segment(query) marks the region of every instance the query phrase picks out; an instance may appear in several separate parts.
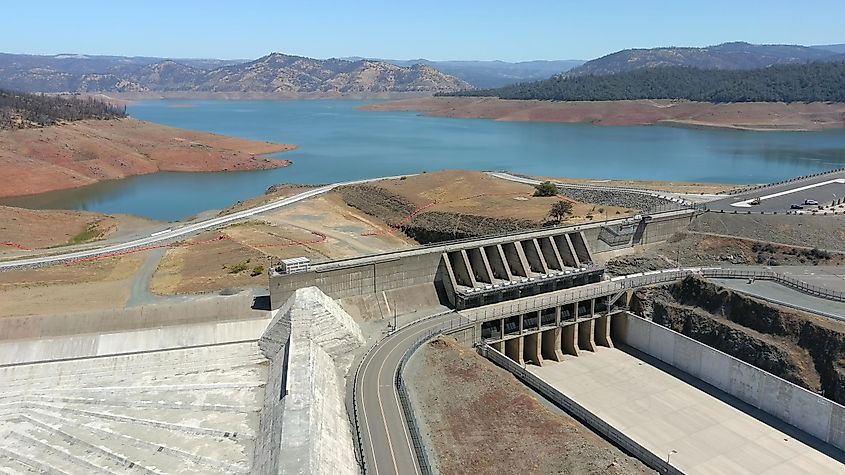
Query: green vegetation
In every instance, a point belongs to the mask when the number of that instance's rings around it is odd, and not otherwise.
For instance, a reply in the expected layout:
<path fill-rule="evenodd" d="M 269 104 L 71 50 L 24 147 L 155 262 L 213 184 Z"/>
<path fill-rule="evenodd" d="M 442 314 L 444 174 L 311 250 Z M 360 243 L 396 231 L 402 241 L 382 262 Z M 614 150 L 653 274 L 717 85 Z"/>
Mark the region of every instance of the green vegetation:
<path fill-rule="evenodd" d="M 250 274 L 253 277 L 258 276 L 264 273 L 264 269 L 265 270 L 263 266 L 259 265 L 259 266 L 254 267 Z"/>
<path fill-rule="evenodd" d="M 830 63 L 814 63 L 795 65 L 779 65 L 753 70 L 705 70 L 686 67 L 666 67 L 642 69 L 610 75 L 598 76 L 591 75 L 572 77 L 558 76 L 542 81 L 518 84 L 497 89 L 473 90 L 440 94 L 450 96 L 475 96 L 498 97 L 504 99 L 528 99 L 562 101 L 607 101 L 649 99 L 670 99 L 717 103 L 742 102 L 845 102 L 845 62 Z"/>
<path fill-rule="evenodd" d="M 247 270 L 251 259 L 248 259 L 243 262 L 234 265 L 228 268 L 228 274 L 237 274 L 243 272 Z M 223 267 L 226 268 L 226 266 Z M 262 270 L 263 272 L 263 267 Z"/>
<path fill-rule="evenodd" d="M 549 217 L 554 221 L 559 222 L 567 217 L 572 214 L 573 206 L 571 202 L 564 200 L 557 200 L 551 207 L 549 213 Z"/>
<path fill-rule="evenodd" d="M 72 245 L 85 243 L 97 239 L 102 233 L 99 227 L 99 221 L 92 221 L 81 231 L 75 235 L 68 241 L 68 245 Z"/>
<path fill-rule="evenodd" d="M 68 96 L 49 96 L 42 94 L 19 93 L 0 89 L 0 129 L 12 129 L 52 125 L 62 122 L 67 122 L 88 119 L 109 119 L 126 117 L 125 107 L 118 107 L 108 103 L 90 98 L 83 98 Z"/>
<path fill-rule="evenodd" d="M 538 197 L 545 197 L 556 196 L 558 193 L 558 188 L 553 184 L 549 181 L 545 181 L 535 186 L 535 191 L 533 196 Z"/>

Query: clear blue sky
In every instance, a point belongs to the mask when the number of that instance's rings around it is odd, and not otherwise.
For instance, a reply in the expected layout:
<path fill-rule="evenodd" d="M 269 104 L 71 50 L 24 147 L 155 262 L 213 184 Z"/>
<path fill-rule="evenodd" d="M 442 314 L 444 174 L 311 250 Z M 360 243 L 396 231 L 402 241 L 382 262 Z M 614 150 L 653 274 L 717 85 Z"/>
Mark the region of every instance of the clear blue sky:
<path fill-rule="evenodd" d="M 404 2 L 400 0 L 292 1 L 143 0 L 49 1 L 5 1 L 2 8 L 4 19 L 0 34 L 0 52 L 41 54 L 74 53 L 175 57 L 255 58 L 274 51 L 319 58 L 357 56 L 399 59 L 500 59 L 510 61 L 536 59 L 590 59 L 625 48 L 667 46 L 704 46 L 729 41 L 808 44 L 845 43 L 845 0 L 594 0 L 590 1 L 540 0 L 468 0 Z"/>

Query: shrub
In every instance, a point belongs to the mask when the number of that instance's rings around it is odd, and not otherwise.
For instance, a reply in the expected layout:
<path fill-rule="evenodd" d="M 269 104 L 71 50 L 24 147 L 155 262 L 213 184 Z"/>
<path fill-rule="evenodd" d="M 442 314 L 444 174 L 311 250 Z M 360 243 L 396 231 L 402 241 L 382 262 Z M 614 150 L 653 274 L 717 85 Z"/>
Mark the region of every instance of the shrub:
<path fill-rule="evenodd" d="M 564 200 L 557 200 L 551 207 L 549 213 L 549 217 L 555 221 L 560 221 L 564 219 L 568 216 L 572 214 L 573 206 L 571 202 Z"/>
<path fill-rule="evenodd" d="M 535 186 L 534 196 L 541 197 L 546 197 L 555 196 L 558 194 L 558 190 L 556 186 L 549 181 L 545 181 Z"/>
<path fill-rule="evenodd" d="M 259 266 L 254 267 L 250 274 L 250 275 L 254 277 L 263 274 L 265 270 L 263 266 L 259 265 Z"/>
<path fill-rule="evenodd" d="M 237 274 L 246 270 L 247 270 L 248 266 L 250 260 L 248 258 L 246 261 L 236 264 L 228 268 L 228 273 L 231 274 Z"/>

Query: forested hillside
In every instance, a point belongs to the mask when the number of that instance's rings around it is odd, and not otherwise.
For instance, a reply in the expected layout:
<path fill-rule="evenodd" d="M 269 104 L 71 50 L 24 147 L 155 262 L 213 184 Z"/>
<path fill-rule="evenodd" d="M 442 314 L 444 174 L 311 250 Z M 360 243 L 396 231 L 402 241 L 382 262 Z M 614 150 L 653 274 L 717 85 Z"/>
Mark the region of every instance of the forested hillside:
<path fill-rule="evenodd" d="M 126 116 L 125 107 L 120 107 L 95 99 L 74 97 L 21 93 L 4 90 L 0 90 L 0 129 L 12 129 L 51 125 L 61 122 L 68 122 L 86 119 L 106 119 L 121 118 Z"/>
<path fill-rule="evenodd" d="M 674 99 L 716 103 L 745 102 L 845 102 L 845 62 L 771 66 L 767 68 L 754 70 L 704 70 L 686 67 L 664 67 L 638 70 L 611 75 L 566 77 L 560 76 L 537 82 L 518 84 L 501 88 L 458 92 L 441 95 L 464 96 L 486 96 L 507 99 L 529 99 L 563 101 L 607 101 L 649 99 Z"/>

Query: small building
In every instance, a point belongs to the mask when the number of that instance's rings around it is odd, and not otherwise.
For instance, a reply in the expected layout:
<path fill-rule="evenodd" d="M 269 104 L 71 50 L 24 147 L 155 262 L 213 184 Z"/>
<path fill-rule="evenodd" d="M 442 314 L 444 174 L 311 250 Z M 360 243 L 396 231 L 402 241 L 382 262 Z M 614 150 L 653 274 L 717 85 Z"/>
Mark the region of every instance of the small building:
<path fill-rule="evenodd" d="M 303 257 L 295 257 L 297 258 L 282 259 L 278 267 L 278 272 L 282 274 L 290 274 L 306 272 L 310 269 L 310 259 Z"/>

